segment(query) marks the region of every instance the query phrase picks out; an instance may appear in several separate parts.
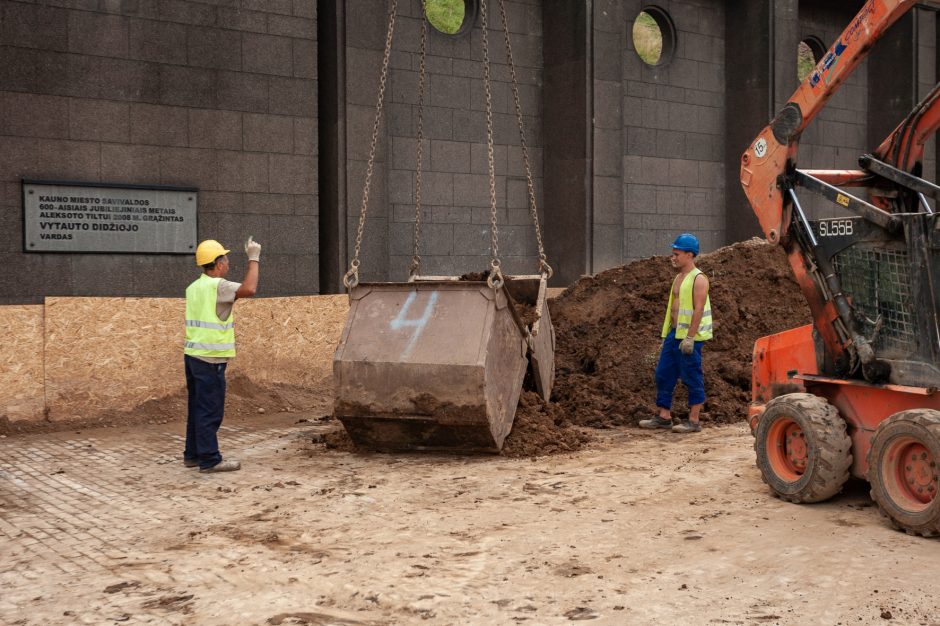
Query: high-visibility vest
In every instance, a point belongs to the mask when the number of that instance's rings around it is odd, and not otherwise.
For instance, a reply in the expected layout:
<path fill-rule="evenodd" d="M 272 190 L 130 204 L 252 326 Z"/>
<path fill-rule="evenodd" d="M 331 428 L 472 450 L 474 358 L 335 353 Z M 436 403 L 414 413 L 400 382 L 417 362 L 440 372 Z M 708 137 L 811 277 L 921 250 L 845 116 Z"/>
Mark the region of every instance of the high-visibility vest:
<path fill-rule="evenodd" d="M 693 297 L 693 287 L 695 279 L 702 271 L 695 268 L 686 275 L 680 286 L 679 293 L 679 305 L 675 335 L 676 339 L 682 339 L 687 336 L 694 312 Z M 712 329 L 713 325 L 710 298 L 706 295 L 703 313 L 699 325 L 697 333 L 694 338 L 695 341 L 706 341 L 712 338 Z M 674 298 L 674 291 L 671 289 L 661 336 L 663 338 L 667 337 L 671 328 L 671 314 Z"/>
<path fill-rule="evenodd" d="M 216 313 L 218 287 L 222 277 L 213 277 L 203 274 L 186 288 L 186 327 L 184 353 L 193 356 L 222 357 L 234 357 L 235 353 L 234 309 L 226 320 L 221 320 Z"/>

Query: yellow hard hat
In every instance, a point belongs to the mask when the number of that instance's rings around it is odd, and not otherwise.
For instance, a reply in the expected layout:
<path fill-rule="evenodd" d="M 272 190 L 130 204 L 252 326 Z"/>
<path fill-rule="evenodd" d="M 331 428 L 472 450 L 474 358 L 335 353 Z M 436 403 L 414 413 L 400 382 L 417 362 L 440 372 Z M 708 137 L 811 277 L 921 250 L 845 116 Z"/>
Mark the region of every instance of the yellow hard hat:
<path fill-rule="evenodd" d="M 219 257 L 228 254 L 230 251 L 224 248 L 218 241 L 209 239 L 202 242 L 198 245 L 195 253 L 196 265 L 201 266 L 212 263 Z"/>

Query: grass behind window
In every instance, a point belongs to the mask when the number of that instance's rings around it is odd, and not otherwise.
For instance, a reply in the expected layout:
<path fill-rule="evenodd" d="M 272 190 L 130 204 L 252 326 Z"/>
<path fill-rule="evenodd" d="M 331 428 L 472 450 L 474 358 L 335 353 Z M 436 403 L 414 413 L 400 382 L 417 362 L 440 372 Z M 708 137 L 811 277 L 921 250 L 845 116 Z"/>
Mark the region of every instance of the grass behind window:
<path fill-rule="evenodd" d="M 429 21 L 437 30 L 446 34 L 456 34 L 460 29 L 463 23 L 465 15 L 465 8 L 463 0 L 426 0 L 426 14 Z"/>

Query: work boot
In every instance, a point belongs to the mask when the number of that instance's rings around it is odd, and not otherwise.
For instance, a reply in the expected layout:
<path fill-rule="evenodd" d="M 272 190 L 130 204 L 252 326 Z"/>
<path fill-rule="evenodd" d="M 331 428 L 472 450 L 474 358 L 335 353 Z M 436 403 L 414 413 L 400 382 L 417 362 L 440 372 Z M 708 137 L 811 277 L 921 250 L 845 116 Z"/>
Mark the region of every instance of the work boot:
<path fill-rule="evenodd" d="M 677 433 L 686 433 L 701 432 L 701 425 L 699 421 L 681 420 L 679 424 L 672 426 L 671 431 Z"/>
<path fill-rule="evenodd" d="M 196 459 L 190 459 L 184 458 L 183 462 L 185 467 L 190 468 L 198 467 L 199 463 Z"/>
<path fill-rule="evenodd" d="M 638 425 L 642 428 L 649 429 L 668 429 L 674 426 L 671 420 L 662 419 L 658 415 L 651 419 L 640 420 Z"/>
<path fill-rule="evenodd" d="M 226 459 L 211 467 L 199 469 L 201 473 L 211 473 L 235 471 L 240 469 L 240 462 L 236 460 L 230 460 Z"/>

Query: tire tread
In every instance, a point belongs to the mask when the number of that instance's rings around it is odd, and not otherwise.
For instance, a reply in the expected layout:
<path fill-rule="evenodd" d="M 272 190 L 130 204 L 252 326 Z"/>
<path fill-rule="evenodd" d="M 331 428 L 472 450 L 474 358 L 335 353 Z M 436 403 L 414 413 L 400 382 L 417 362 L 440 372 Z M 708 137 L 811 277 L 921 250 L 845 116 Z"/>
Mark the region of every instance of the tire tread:
<path fill-rule="evenodd" d="M 876 483 L 881 479 L 876 477 L 876 481 L 872 481 L 872 474 L 876 461 L 874 453 L 876 446 L 872 445 L 868 452 L 870 495 L 872 500 L 876 502 L 882 515 L 888 520 L 893 528 L 905 532 L 910 535 L 916 535 L 929 538 L 940 536 L 940 507 L 938 507 L 934 517 L 921 524 L 906 524 L 892 516 L 886 504 L 888 499 L 887 493 L 883 494 Z M 879 430 L 901 421 L 909 421 L 924 428 L 936 441 L 940 443 L 940 412 L 933 409 L 923 408 L 903 411 L 891 416 L 879 425 Z"/>
<path fill-rule="evenodd" d="M 851 440 L 847 433 L 846 426 L 837 409 L 823 398 L 807 393 L 793 393 L 780 396 L 772 400 L 767 406 L 768 411 L 772 406 L 785 403 L 799 410 L 805 418 L 813 432 L 813 440 L 819 452 L 813 467 L 813 475 L 806 485 L 795 494 L 780 493 L 768 478 L 763 467 L 760 468 L 763 481 L 770 486 L 776 496 L 786 501 L 797 503 L 812 503 L 824 501 L 839 493 L 849 476 L 849 469 L 852 465 Z M 760 460 L 760 451 L 761 441 L 757 438 L 754 445 Z"/>

